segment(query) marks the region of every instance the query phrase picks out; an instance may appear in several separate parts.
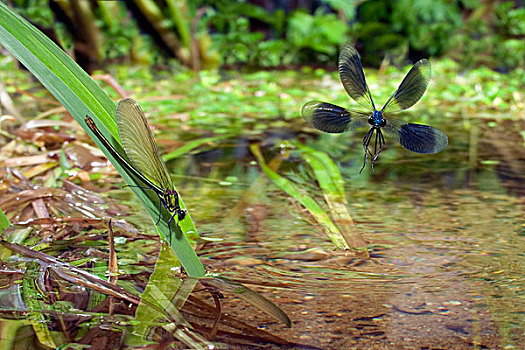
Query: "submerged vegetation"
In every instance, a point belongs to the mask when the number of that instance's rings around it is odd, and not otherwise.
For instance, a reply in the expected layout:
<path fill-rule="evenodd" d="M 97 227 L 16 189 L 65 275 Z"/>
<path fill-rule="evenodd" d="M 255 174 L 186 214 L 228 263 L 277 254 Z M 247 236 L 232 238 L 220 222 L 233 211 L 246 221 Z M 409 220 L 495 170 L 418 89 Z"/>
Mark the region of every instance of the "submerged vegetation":
<path fill-rule="evenodd" d="M 516 348 L 523 341 L 521 313 L 515 311 L 524 276 L 520 256 L 524 231 L 522 217 L 525 165 L 525 108 L 523 56 L 516 42 L 522 39 L 523 10 L 504 3 L 401 1 L 323 1 L 317 9 L 265 8 L 241 1 L 166 1 L 165 6 L 139 0 L 128 10 L 128 2 L 59 2 L 48 8 L 39 1 L 13 1 L 18 11 L 40 25 L 54 27 L 59 44 L 78 53 L 79 44 L 65 20 L 101 36 L 86 43 L 96 54 L 97 66 L 105 60 L 108 65 L 89 76 L 39 32 L 0 4 L 1 81 L 0 156 L 0 215 L 2 279 L 0 310 L 3 348 L 25 345 L 52 348 L 187 347 L 200 349 L 223 345 L 234 347 L 368 348 L 381 347 Z M 363 61 L 381 68 L 365 68 L 368 84 L 379 106 L 386 102 L 407 71 L 406 58 L 446 54 L 432 59 L 433 78 L 423 99 L 401 118 L 445 129 L 450 139 L 449 149 L 437 155 L 413 156 L 388 139 L 375 174 L 367 171 L 357 175 L 362 165 L 362 135 L 318 135 L 301 119 L 301 107 L 310 100 L 326 100 L 347 108 L 354 108 L 331 65 L 350 36 L 362 44 Z M 131 96 L 141 104 L 189 216 L 169 229 L 170 214 L 159 206 L 158 198 L 112 153 L 106 154 L 114 169 L 87 135 L 86 115 L 91 116 L 111 147 L 125 158 L 115 120 L 116 101 Z M 137 10 L 154 27 L 145 34 L 137 26 Z M 240 65 L 284 68 L 279 70 L 230 70 Z M 36 82 L 18 63 L 19 60 L 40 82 Z M 409 332 L 424 329 L 425 337 Z M 203 70 L 223 63 L 220 70 Z M 492 19 L 479 27 L 479 19 Z M 84 22 L 72 20 L 81 14 Z"/>

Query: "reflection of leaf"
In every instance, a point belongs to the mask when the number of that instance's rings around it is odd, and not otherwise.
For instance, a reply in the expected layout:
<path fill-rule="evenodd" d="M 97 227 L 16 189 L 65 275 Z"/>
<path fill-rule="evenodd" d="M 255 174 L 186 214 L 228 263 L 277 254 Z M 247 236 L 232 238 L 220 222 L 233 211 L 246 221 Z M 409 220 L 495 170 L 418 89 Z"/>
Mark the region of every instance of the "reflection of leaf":
<path fill-rule="evenodd" d="M 28 317 L 35 333 L 40 343 L 51 348 L 56 348 L 57 346 L 47 325 L 48 320 L 47 320 L 42 311 L 46 310 L 53 307 L 42 302 L 39 290 L 35 284 L 35 280 L 28 277 L 23 278 L 23 292 L 24 300 L 27 306 Z M 28 268 L 27 275 L 28 276 L 38 275 L 38 264 L 34 263 Z"/>
<path fill-rule="evenodd" d="M 288 327 L 291 327 L 291 321 L 287 315 L 278 307 L 273 303 L 258 293 L 239 283 L 234 282 L 222 277 L 218 278 L 211 277 L 209 278 L 203 278 L 199 280 L 202 284 L 211 286 L 219 290 L 237 297 L 251 304 L 260 310 L 280 321 Z"/>
<path fill-rule="evenodd" d="M 133 328 L 126 341 L 127 345 L 139 346 L 149 343 L 148 337 L 151 333 L 151 329 L 162 324 L 162 327 L 188 346 L 194 348 L 205 348 L 204 344 L 212 345 L 207 340 L 193 331 L 191 325 L 182 315 L 179 311 L 182 307 L 198 281 L 197 279 L 187 278 L 181 283 L 181 279 L 173 273 L 172 268 L 178 265 L 178 260 L 171 249 L 170 250 L 165 242 L 161 248 L 153 274 L 151 275 L 135 314 L 136 323 Z"/>
<path fill-rule="evenodd" d="M 312 149 L 296 141 L 291 142 L 301 151 L 301 155 L 314 171 L 315 175 L 329 208 L 332 217 L 340 229 L 343 236 L 348 245 L 352 248 L 366 252 L 366 243 L 354 223 L 350 214 L 347 209 L 348 205 L 344 189 L 344 181 L 337 166 L 326 153 Z"/>

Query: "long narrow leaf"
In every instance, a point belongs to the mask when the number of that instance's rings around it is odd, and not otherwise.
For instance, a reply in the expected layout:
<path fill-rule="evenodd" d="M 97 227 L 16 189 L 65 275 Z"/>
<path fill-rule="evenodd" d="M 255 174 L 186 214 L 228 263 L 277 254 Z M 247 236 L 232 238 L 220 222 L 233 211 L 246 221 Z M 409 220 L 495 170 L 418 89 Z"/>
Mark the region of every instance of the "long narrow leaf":
<path fill-rule="evenodd" d="M 58 100 L 79 123 L 93 139 L 96 139 L 84 122 L 85 115 L 90 115 L 97 123 L 101 131 L 115 148 L 123 155 L 122 147 L 118 141 L 118 135 L 114 118 L 115 112 L 115 105 L 103 90 L 68 56 L 50 40 L 38 30 L 18 15 L 11 11 L 5 3 L 0 3 L 0 44 L 12 53 Z M 188 219 L 181 225 L 182 231 L 178 226 L 170 236 L 170 231 L 166 223 L 169 218 L 163 210 L 162 219 L 159 226 L 159 234 L 169 242 L 189 275 L 193 277 L 201 277 L 205 275 L 205 270 L 184 233 L 196 236 L 195 225 Z M 155 196 L 147 190 L 139 188 L 143 185 L 133 179 L 102 145 L 99 141 L 94 140 L 112 163 L 128 185 L 132 186 L 133 190 L 154 220 L 159 217 L 159 209 L 157 205 Z"/>
<path fill-rule="evenodd" d="M 297 141 L 291 143 L 301 151 L 301 155 L 313 170 L 315 175 L 329 208 L 332 217 L 339 228 L 345 240 L 351 248 L 362 252 L 367 256 L 366 243 L 355 225 L 348 210 L 348 205 L 344 189 L 344 181 L 337 166 L 325 152 L 318 151 L 304 145 Z"/>
<path fill-rule="evenodd" d="M 341 233 L 328 216 L 311 197 L 307 195 L 302 191 L 292 182 L 276 173 L 267 166 L 258 145 L 254 144 L 249 147 L 257 159 L 262 169 L 274 183 L 293 198 L 300 202 L 311 214 L 314 218 L 322 227 L 325 232 L 338 249 L 348 249 L 349 247 Z"/>
<path fill-rule="evenodd" d="M 162 157 L 164 161 L 168 161 L 177 158 L 206 143 L 215 141 L 230 137 L 230 135 L 226 134 L 225 135 L 221 135 L 193 140 L 186 143 L 180 147 L 166 154 Z"/>

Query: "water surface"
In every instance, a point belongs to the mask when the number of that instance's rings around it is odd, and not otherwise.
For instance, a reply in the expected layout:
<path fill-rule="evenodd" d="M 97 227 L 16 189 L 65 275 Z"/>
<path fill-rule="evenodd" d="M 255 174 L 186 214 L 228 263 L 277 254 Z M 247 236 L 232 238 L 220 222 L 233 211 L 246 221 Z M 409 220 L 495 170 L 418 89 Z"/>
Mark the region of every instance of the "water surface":
<path fill-rule="evenodd" d="M 197 159 L 209 157 L 205 166 L 193 175 L 207 173 L 219 180 L 236 175 L 234 181 L 225 181 L 218 190 L 216 183 L 180 178 L 183 196 L 190 203 L 215 203 L 211 210 L 190 209 L 203 236 L 225 239 L 220 243 L 207 244 L 199 252 L 205 264 L 225 275 L 252 285 L 282 307 L 293 320 L 292 329 L 285 329 L 239 302 L 225 301 L 227 312 L 243 317 L 287 339 L 324 348 L 442 348 L 453 349 L 476 348 L 520 348 L 524 341 L 523 275 L 525 166 L 525 153 L 519 130 L 523 128 L 523 122 L 505 122 L 495 125 L 486 120 L 469 121 L 474 124 L 466 131 L 459 120 L 448 119 L 446 123 L 432 124 L 448 132 L 450 146 L 441 154 L 424 156 L 405 151 L 390 141 L 376 166 L 375 175 L 368 170 L 359 175 L 362 158 L 359 135 L 321 135 L 312 139 L 306 135 L 295 135 L 314 148 L 327 151 L 337 161 L 344 176 L 350 213 L 370 245 L 371 258 L 367 260 L 356 259 L 335 250 L 321 230 L 310 222 L 308 215 L 297 203 L 268 181 L 266 188 L 248 201 L 240 210 L 236 207 L 248 187 L 260 174 L 258 165 L 245 160 L 231 161 L 232 154 L 245 154 L 246 140 L 230 140 L 222 152 L 199 155 Z M 322 195 L 305 165 L 292 155 L 279 172 L 298 183 L 322 205 Z M 267 160 L 279 152 L 279 142 L 266 147 Z M 237 215 L 228 215 L 233 208 L 239 211 Z"/>

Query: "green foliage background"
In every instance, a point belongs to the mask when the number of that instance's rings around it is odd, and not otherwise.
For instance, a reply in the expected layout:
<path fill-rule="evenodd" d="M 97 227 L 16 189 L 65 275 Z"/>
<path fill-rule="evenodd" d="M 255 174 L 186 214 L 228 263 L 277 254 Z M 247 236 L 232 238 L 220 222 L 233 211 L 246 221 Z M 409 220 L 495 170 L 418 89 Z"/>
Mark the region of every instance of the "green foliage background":
<path fill-rule="evenodd" d="M 189 53 L 188 33 L 192 33 L 204 68 L 215 67 L 220 64 L 265 67 L 299 64 L 313 64 L 334 65 L 340 45 L 350 41 L 356 42 L 365 65 L 379 66 L 385 56 L 401 66 L 407 59 L 416 60 L 422 57 L 448 55 L 466 68 L 483 65 L 499 71 L 509 71 L 525 65 L 525 10 L 512 1 L 483 2 L 479 0 L 325 0 L 300 3 L 308 8 L 277 1 L 266 1 L 261 6 L 246 0 L 159 1 L 157 10 L 165 28 L 176 35 L 184 47 L 180 55 L 185 58 Z M 147 63 L 164 63 L 169 57 L 153 34 L 145 30 L 135 11 L 130 11 L 129 4 L 117 1 L 113 13 L 103 1 L 90 5 L 95 23 L 102 33 L 101 56 L 104 60 L 130 59 Z M 11 0 L 10 5 L 31 21 L 45 27 L 53 27 L 63 47 L 72 48 L 71 32 L 56 16 L 46 0 Z M 134 1 L 137 7 L 144 9 L 148 1 Z M 186 11 L 172 11 L 175 6 L 182 6 Z"/>

